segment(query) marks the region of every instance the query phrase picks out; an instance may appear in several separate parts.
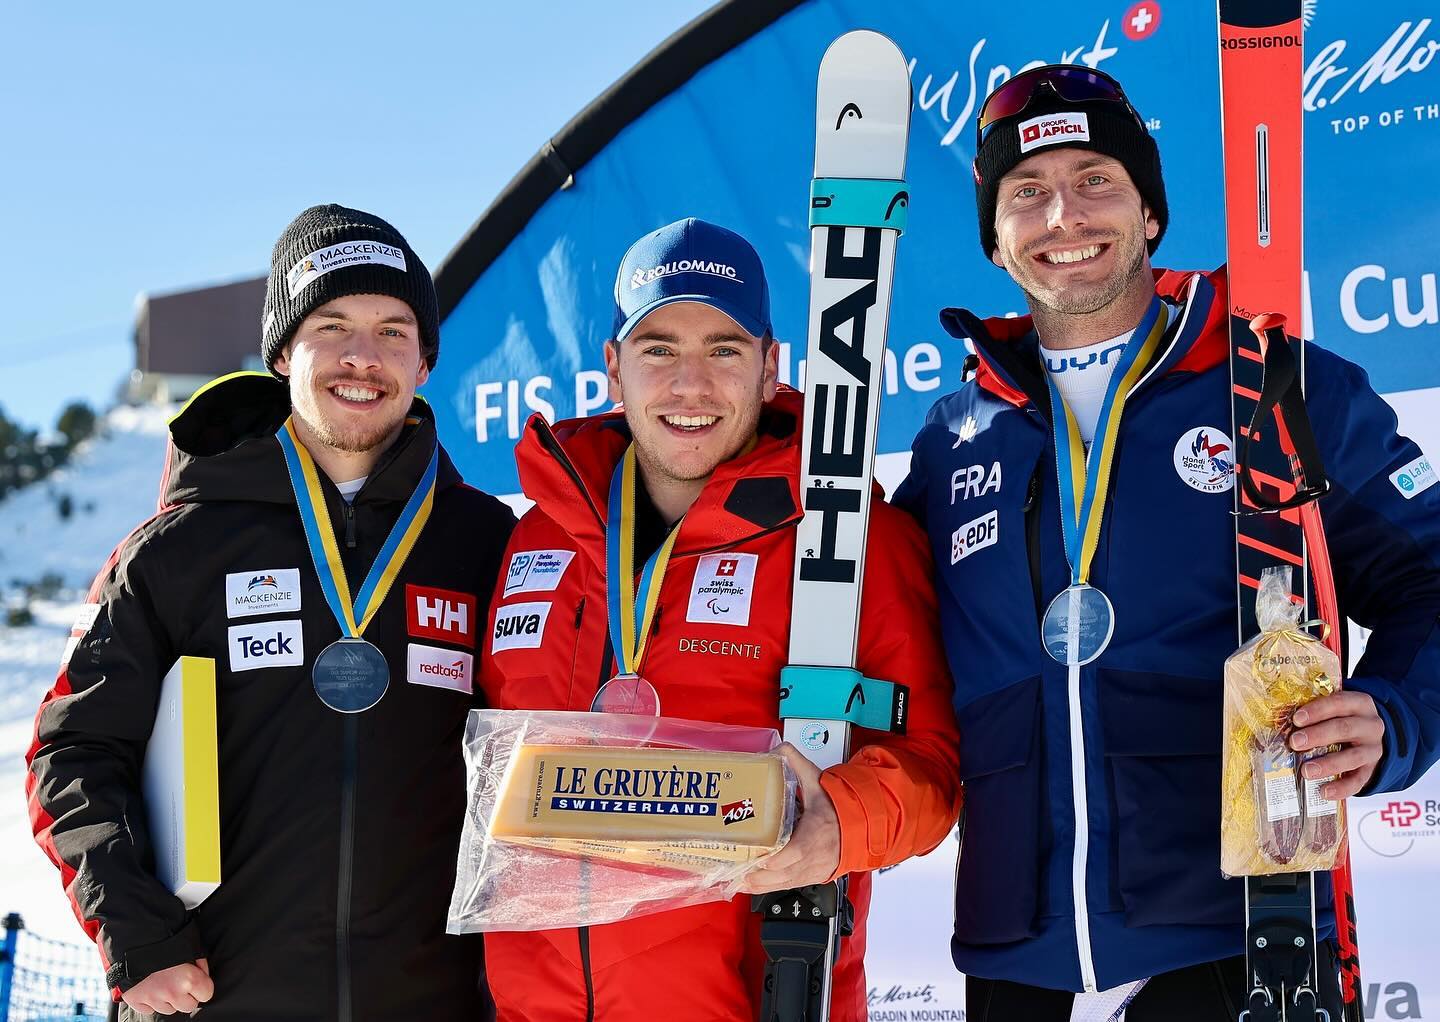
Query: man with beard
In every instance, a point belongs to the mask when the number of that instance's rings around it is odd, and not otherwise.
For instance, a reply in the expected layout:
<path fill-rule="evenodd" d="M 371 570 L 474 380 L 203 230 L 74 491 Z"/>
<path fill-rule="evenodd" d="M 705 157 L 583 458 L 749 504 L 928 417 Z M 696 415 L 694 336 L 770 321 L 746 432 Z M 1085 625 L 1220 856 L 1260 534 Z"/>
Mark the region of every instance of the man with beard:
<path fill-rule="evenodd" d="M 967 1016 L 977 1022 L 1066 1020 L 1083 1009 L 1103 1018 L 1130 998 L 1128 1022 L 1236 1019 L 1245 1002 L 1243 883 L 1219 873 L 1222 666 L 1236 645 L 1233 477 L 1225 274 L 1151 271 L 1150 258 L 1169 220 L 1157 146 L 1117 83 L 1088 67 L 1057 65 L 1028 70 L 995 89 L 980 110 L 974 171 L 982 248 L 1023 289 L 1030 316 L 983 321 L 959 308 L 940 314 L 948 333 L 974 343 L 976 377 L 934 405 L 914 443 L 911 473 L 895 497 L 927 527 L 938 570 L 942 629 L 956 682 L 955 704 L 965 741 L 966 832 L 956 878 L 953 961 L 967 976 Z M 1307 349 L 1307 401 L 1333 489 L 1321 500 L 1343 613 L 1375 632 L 1345 689 L 1295 713 L 1294 750 L 1340 748 L 1303 766 L 1327 799 L 1405 788 L 1440 755 L 1440 491 L 1417 445 L 1396 434 L 1396 418 L 1355 366 L 1313 345 Z M 1056 661 L 1041 640 L 1073 600 L 1114 630 L 1075 666 Z M 1325 941 L 1318 990 L 1333 1019 L 1340 1017 L 1333 945 Z M 1334 934 L 1331 885 L 1317 879 L 1321 937 Z M 1406 490 L 1394 479 L 1408 466 L 1422 482 Z"/>
<path fill-rule="evenodd" d="M 666 717 L 778 728 L 780 670 L 786 665 L 799 493 L 801 394 L 777 384 L 778 362 L 763 266 L 751 246 L 731 231 L 689 218 L 642 237 L 626 252 L 616 279 L 614 333 L 603 350 L 611 395 L 624 409 L 552 425 L 532 417 L 518 449 L 519 479 L 536 506 L 523 517 L 509 544 L 506 576 L 497 587 L 481 681 L 490 705 L 508 709 L 588 710 L 600 686 L 620 674 Z M 856 666 L 866 675 L 911 686 L 910 717 L 905 735 L 857 729 L 851 760 L 822 772 L 791 747 L 781 747 L 800 780 L 801 813 L 789 844 L 746 879 L 751 893 L 790 889 L 847 874 L 856 923 L 835 964 L 831 1019 L 852 1022 L 867 1017 L 863 963 L 869 872 L 936 847 L 955 822 L 959 798 L 957 744 L 923 535 L 905 516 L 876 500 L 869 533 Z M 499 1016 L 510 1022 L 644 1022 L 663 1017 L 751 1022 L 758 1017 L 765 956 L 750 898 L 740 897 L 591 927 L 486 934 L 487 969 Z M 606 567 L 632 539 L 633 567 L 659 596 L 634 630 L 640 649 L 628 648 L 620 615 L 637 615 L 617 581 L 630 569 Z"/>
<path fill-rule="evenodd" d="M 96 941 L 123 1020 L 199 1009 L 214 1022 L 294 1019 L 373 1020 L 404 1018 L 474 1022 L 487 1012 L 478 939 L 445 936 L 445 920 L 465 799 L 460 739 L 473 696 L 475 628 L 483 616 L 514 515 L 497 500 L 465 485 L 439 444 L 431 411 L 415 394 L 439 356 L 439 310 L 431 275 L 397 230 L 371 214 L 327 204 L 301 212 L 275 245 L 265 303 L 261 353 L 272 374 L 238 373 L 203 388 L 172 421 L 159 512 L 122 542 L 96 579 L 58 678 L 39 710 L 27 785 L 36 839 L 59 868 L 78 919 Z M 181 655 L 215 660 L 221 884 L 193 911 L 157 879 L 140 780 L 163 677 Z"/>

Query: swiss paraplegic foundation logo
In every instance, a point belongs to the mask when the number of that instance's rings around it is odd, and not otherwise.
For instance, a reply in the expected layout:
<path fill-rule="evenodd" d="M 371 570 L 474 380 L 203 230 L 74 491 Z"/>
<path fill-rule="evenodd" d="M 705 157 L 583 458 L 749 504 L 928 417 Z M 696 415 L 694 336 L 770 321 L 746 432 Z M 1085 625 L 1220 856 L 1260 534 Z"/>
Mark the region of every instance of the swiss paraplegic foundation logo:
<path fill-rule="evenodd" d="M 1387 802 L 1383 808 L 1367 812 L 1358 823 L 1357 832 L 1365 846 L 1377 855 L 1388 858 L 1397 858 L 1407 854 L 1419 843 L 1440 843 L 1440 800 L 1395 800 Z"/>
<path fill-rule="evenodd" d="M 1234 481 L 1234 453 L 1229 436 L 1217 427 L 1203 426 L 1190 429 L 1179 438 L 1174 449 L 1174 464 L 1178 475 L 1188 486 L 1205 493 L 1221 493 L 1231 489 Z"/>

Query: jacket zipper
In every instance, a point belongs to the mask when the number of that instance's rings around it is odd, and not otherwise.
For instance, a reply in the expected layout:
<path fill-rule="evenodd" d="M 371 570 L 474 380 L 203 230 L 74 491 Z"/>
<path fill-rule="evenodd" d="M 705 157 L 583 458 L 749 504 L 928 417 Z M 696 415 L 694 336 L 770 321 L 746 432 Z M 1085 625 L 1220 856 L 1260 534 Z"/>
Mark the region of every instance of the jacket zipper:
<path fill-rule="evenodd" d="M 595 1016 L 595 1000 L 590 951 L 590 928 L 586 926 L 578 927 L 579 948 L 585 986 L 586 1004 L 585 1022 L 594 1022 Z"/>
<path fill-rule="evenodd" d="M 1025 502 L 1023 508 L 1027 554 L 1037 627 L 1042 620 L 1045 609 L 1043 601 L 1040 548 L 1040 500 L 1041 475 L 1046 465 L 1042 458 L 1038 463 L 1029 480 Z"/>
<path fill-rule="evenodd" d="M 358 722 L 355 715 L 346 714 L 342 724 L 341 793 L 336 932 L 337 974 L 337 1014 L 339 1022 L 350 1022 L 352 1015 L 351 969 L 349 940 L 351 916 L 356 801 L 355 782 L 358 748 Z"/>
<path fill-rule="evenodd" d="M 345 714 L 342 724 L 342 743 L 339 846 L 337 868 L 336 942 L 337 970 L 337 1022 L 351 1022 L 353 1015 L 353 999 L 350 945 L 356 815 L 356 774 L 358 766 L 358 722 L 356 714 Z M 357 545 L 354 505 L 344 502 L 344 536 L 346 549 L 355 549 Z"/>

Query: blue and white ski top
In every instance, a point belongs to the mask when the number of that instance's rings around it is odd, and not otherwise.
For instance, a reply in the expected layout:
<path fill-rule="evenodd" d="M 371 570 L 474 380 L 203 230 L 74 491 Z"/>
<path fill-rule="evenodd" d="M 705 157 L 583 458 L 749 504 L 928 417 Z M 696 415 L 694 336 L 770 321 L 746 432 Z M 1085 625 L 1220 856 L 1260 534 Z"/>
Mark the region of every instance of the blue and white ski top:
<path fill-rule="evenodd" d="M 1114 637 L 1104 653 L 1072 679 L 1039 643 L 1039 616 L 1070 579 L 1062 538 L 1048 393 L 1029 318 L 983 321 L 958 308 L 942 311 L 941 322 L 954 337 L 971 339 L 981 363 L 976 377 L 934 405 L 914 442 L 911 472 L 894 497 L 927 528 L 935 558 L 942 630 L 955 685 L 966 808 L 964 840 L 956 878 L 953 958 L 964 973 L 1069 990 L 1096 989 L 1243 952 L 1243 882 L 1222 878 L 1219 867 L 1222 664 L 1237 646 L 1231 419 L 1224 270 L 1209 273 L 1157 273 L 1157 293 L 1172 306 L 1165 353 L 1127 401 L 1091 582 L 1108 595 L 1115 609 Z M 1415 782 L 1440 755 L 1440 497 L 1434 470 L 1357 366 L 1312 344 L 1307 350 L 1307 403 L 1332 489 L 1321 501 L 1341 613 L 1374 631 L 1349 687 L 1371 694 L 1386 725 L 1385 750 L 1370 791 L 1398 791 Z M 1316 885 L 1322 932 L 1334 931 L 1330 884 L 1325 877 Z"/>

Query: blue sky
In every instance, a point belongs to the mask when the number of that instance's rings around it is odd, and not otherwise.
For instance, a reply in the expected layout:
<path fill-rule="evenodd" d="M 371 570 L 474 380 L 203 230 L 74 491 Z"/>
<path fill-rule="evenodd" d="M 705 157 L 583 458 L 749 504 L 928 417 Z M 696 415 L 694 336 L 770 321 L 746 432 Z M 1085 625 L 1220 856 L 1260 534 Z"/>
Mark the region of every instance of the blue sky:
<path fill-rule="evenodd" d="M 134 359 L 130 336 L 137 294 L 189 288 L 263 273 L 275 237 L 296 212 L 316 202 L 334 201 L 371 210 L 394 222 L 433 270 L 498 192 L 552 134 L 660 42 L 710 5 L 706 0 L 621 4 L 558 0 L 539 3 L 265 3 L 9 4 L 4 18 L 7 47 L 0 108 L 9 142 L 2 204 L 8 244 L 0 245 L 0 273 L 11 315 L 0 341 L 0 409 L 30 426 L 49 426 L 64 403 L 76 397 L 106 405 Z"/>

